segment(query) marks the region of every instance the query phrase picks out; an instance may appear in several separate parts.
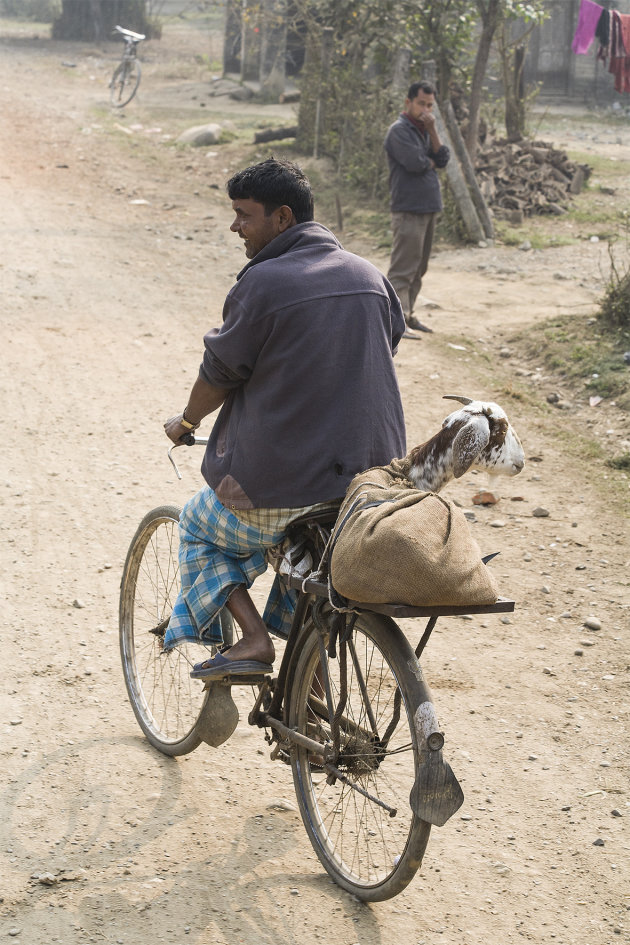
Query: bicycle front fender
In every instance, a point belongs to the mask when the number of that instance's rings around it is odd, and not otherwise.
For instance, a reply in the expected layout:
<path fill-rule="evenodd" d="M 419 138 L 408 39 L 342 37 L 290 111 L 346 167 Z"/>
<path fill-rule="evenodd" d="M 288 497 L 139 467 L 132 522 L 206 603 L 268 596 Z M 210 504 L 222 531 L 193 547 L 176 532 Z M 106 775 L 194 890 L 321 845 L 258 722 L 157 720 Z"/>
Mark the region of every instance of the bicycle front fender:
<path fill-rule="evenodd" d="M 237 726 L 239 718 L 239 713 L 231 693 L 231 686 L 216 683 L 206 685 L 208 692 L 195 726 L 200 739 L 212 747 L 218 747 L 230 738 Z"/>

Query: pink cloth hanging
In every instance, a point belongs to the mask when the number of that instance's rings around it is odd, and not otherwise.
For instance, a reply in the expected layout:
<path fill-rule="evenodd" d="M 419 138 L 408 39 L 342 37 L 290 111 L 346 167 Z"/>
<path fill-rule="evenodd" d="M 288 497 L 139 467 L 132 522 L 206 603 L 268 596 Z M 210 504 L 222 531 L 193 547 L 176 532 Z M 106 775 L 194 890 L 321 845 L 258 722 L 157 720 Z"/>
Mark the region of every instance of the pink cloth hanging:
<path fill-rule="evenodd" d="M 595 32 L 603 7 L 591 0 L 581 0 L 576 31 L 572 43 L 572 49 L 575 54 L 586 54 L 588 51 L 595 37 Z"/>
<path fill-rule="evenodd" d="M 609 71 L 614 77 L 614 85 L 617 92 L 624 93 L 630 93 L 630 14 L 620 14 L 616 11 L 612 11 L 611 22 L 611 38 Z"/>

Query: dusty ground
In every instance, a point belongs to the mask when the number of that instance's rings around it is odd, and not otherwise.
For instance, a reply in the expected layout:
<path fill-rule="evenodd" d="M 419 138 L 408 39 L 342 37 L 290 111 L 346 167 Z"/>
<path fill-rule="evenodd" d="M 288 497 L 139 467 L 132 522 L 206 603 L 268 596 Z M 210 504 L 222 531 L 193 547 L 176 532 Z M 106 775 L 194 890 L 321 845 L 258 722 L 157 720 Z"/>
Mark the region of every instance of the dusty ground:
<path fill-rule="evenodd" d="M 528 466 L 492 509 L 476 509 L 475 535 L 484 550 L 501 550 L 496 569 L 503 593 L 518 601 L 513 617 L 443 621 L 423 661 L 446 734 L 448 756 L 467 793 L 465 806 L 444 828 L 434 830 L 421 873 L 404 894 L 389 903 L 363 906 L 331 883 L 318 864 L 296 810 L 289 769 L 270 761 L 262 737 L 242 722 L 229 743 L 172 762 L 153 751 L 142 738 L 127 701 L 117 652 L 117 587 L 129 540 L 146 509 L 164 503 L 180 504 L 199 486 L 198 455 L 181 457 L 184 479 L 178 483 L 167 461 L 161 422 L 182 407 L 199 362 L 201 334 L 220 319 L 222 299 L 243 262 L 222 183 L 244 158 L 239 143 L 194 153 L 173 149 L 167 136 L 205 120 L 233 118 L 239 127 L 280 111 L 199 97 L 198 77 L 181 31 L 146 46 L 141 93 L 123 115 L 110 115 L 105 96 L 115 50 L 53 44 L 26 32 L 0 41 L 0 204 L 3 349 L 1 383 L 7 437 L 2 476 L 3 661 L 7 669 L 1 699 L 0 938 L 32 945 L 96 943 L 258 945 L 332 941 L 345 945 L 503 945 L 514 942 L 602 945 L 630 941 L 628 679 L 629 594 L 628 479 L 597 461 L 579 459 L 576 445 L 599 440 L 608 455 L 628 448 L 628 419 L 610 403 L 589 409 L 582 398 L 562 413 L 546 405 L 546 394 L 563 389 L 513 356 L 501 356 L 514 330 L 559 312 L 590 313 L 601 290 L 605 248 L 600 242 L 540 253 L 494 248 L 442 252 L 433 260 L 424 291 L 442 307 L 428 312 L 436 334 L 403 345 L 397 359 L 411 443 L 432 434 L 447 412 L 441 394 L 457 392 L 504 402 L 525 444 Z M 469 476 L 448 491 L 468 509 L 484 478 Z M 386 257 L 346 234 L 345 244 L 386 267 Z M 618 158 L 629 158 L 630 132 L 626 129 Z M 584 627 L 589 616 L 601 621 L 600 631 Z"/>

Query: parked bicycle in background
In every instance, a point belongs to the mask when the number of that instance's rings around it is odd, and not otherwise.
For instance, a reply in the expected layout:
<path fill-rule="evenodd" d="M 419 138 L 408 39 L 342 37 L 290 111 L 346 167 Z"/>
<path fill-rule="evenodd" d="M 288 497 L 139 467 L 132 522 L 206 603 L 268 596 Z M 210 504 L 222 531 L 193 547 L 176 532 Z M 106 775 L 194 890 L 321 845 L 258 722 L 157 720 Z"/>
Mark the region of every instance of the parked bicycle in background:
<path fill-rule="evenodd" d="M 122 35 L 125 44 L 121 61 L 114 71 L 110 84 L 110 101 L 112 106 L 119 108 L 129 103 L 138 89 L 141 77 L 141 66 L 137 56 L 138 47 L 140 42 L 145 39 L 145 35 L 128 30 L 117 25 L 114 31 Z"/>

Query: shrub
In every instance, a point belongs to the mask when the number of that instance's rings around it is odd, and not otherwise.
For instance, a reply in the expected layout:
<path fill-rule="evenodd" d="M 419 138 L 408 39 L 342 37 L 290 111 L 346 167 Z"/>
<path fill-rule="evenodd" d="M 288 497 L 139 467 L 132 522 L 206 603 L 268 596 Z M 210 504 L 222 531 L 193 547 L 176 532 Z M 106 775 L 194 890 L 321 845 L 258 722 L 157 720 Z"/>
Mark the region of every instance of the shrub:
<path fill-rule="evenodd" d="M 630 268 L 620 276 L 613 264 L 610 279 L 600 306 L 597 318 L 611 329 L 630 329 Z"/>
<path fill-rule="evenodd" d="M 628 259 L 630 252 L 630 222 L 627 211 L 623 211 L 622 233 L 621 240 L 623 244 L 620 263 L 619 258 L 620 254 L 615 252 L 618 241 L 611 241 L 607 244 L 610 261 L 610 273 L 606 289 L 597 316 L 599 321 L 608 329 L 627 332 L 630 327 L 630 266 Z"/>

